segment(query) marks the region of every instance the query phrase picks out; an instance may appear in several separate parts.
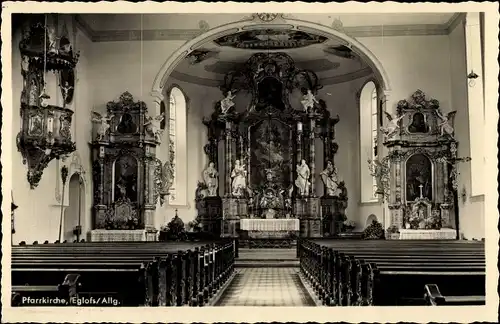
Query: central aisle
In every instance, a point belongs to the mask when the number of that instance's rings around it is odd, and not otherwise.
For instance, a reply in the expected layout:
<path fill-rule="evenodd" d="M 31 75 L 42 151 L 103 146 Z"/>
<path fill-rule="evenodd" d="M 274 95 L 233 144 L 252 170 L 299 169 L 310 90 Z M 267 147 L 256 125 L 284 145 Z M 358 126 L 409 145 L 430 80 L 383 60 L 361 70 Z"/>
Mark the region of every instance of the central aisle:
<path fill-rule="evenodd" d="M 290 268 L 280 267 L 266 267 L 264 268 L 242 268 L 238 269 L 234 279 L 224 292 L 218 301 L 214 306 L 316 306 L 300 280 L 297 267 Z"/>

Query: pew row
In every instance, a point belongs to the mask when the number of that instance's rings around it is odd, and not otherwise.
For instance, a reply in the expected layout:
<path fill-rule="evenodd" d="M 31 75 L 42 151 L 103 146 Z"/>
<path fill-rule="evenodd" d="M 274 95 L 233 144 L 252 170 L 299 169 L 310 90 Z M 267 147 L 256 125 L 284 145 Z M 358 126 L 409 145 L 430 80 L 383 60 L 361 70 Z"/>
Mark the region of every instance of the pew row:
<path fill-rule="evenodd" d="M 423 288 L 426 284 L 437 283 L 447 295 L 460 296 L 474 295 L 485 296 L 485 266 L 484 243 L 460 243 L 456 241 L 451 245 L 445 242 L 427 241 L 403 242 L 395 241 L 363 241 L 321 240 L 315 241 L 302 239 L 298 241 L 297 250 L 302 275 L 310 282 L 315 292 L 325 305 L 331 306 L 370 305 L 425 305 Z"/>
<path fill-rule="evenodd" d="M 30 305 L 22 302 L 44 297 L 57 297 L 72 303 L 80 301 L 84 297 L 90 298 L 111 297 L 122 306 L 206 306 L 210 299 L 232 275 L 234 269 L 235 243 L 229 240 L 219 242 L 197 246 L 190 244 L 174 242 L 162 243 L 140 242 L 90 243 L 20 246 L 12 248 L 12 306 Z"/>
<path fill-rule="evenodd" d="M 484 295 L 478 295 L 456 296 L 443 296 L 440 291 L 439 287 L 435 284 L 427 284 L 424 289 L 425 289 L 424 297 L 427 305 L 432 306 L 446 306 L 469 305 L 485 305 L 486 300 Z"/>

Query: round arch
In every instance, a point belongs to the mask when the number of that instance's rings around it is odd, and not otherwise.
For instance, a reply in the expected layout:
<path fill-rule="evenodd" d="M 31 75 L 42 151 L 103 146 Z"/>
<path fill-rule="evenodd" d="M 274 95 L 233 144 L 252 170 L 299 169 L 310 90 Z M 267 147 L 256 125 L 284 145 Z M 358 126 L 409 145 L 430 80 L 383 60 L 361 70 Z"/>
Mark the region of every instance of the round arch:
<path fill-rule="evenodd" d="M 371 67 L 383 92 L 387 95 L 391 89 L 391 85 L 387 74 L 381 63 L 373 54 L 370 50 L 357 40 L 345 34 L 326 26 L 315 23 L 293 19 L 287 19 L 279 24 L 266 24 L 258 23 L 252 20 L 241 21 L 219 26 L 204 33 L 187 42 L 171 55 L 162 66 L 156 76 L 151 89 L 153 95 L 159 96 L 160 95 L 168 77 L 181 60 L 185 58 L 188 54 L 203 44 L 222 36 L 231 34 L 246 30 L 266 28 L 289 29 L 315 33 L 330 38 L 342 40 Z"/>

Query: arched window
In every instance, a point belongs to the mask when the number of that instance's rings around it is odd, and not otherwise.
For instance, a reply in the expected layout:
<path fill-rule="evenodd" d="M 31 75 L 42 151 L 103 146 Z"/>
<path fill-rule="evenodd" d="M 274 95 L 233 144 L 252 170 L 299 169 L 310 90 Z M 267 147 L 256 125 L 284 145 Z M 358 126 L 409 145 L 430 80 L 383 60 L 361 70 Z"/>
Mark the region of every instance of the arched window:
<path fill-rule="evenodd" d="M 360 148 L 361 168 L 360 172 L 361 178 L 361 202 L 368 202 L 377 200 L 376 189 L 376 179 L 371 174 L 368 167 L 368 160 L 373 160 L 377 159 L 378 149 L 378 139 L 377 135 L 379 127 L 379 110 L 377 90 L 374 82 L 370 81 L 364 85 L 361 91 L 359 99 L 360 125 Z"/>
<path fill-rule="evenodd" d="M 484 17 L 478 12 L 468 12 L 466 18 L 465 31 L 467 72 L 470 77 L 473 71 L 478 77 L 468 79 L 468 107 L 469 127 L 471 166 L 471 195 L 474 196 L 484 194 L 483 185 L 484 153 L 483 146 L 484 136 L 483 132 L 479 131 L 484 129 L 485 121 L 485 103 L 484 74 L 488 72 L 484 67 L 483 61 L 484 57 L 484 43 L 482 34 L 484 22 Z"/>
<path fill-rule="evenodd" d="M 172 166 L 174 177 L 172 185 L 170 189 L 169 202 L 172 205 L 187 205 L 187 163 L 186 122 L 187 104 L 186 99 L 183 93 L 178 87 L 174 86 L 170 90 L 168 94 L 168 116 L 169 160 Z"/>

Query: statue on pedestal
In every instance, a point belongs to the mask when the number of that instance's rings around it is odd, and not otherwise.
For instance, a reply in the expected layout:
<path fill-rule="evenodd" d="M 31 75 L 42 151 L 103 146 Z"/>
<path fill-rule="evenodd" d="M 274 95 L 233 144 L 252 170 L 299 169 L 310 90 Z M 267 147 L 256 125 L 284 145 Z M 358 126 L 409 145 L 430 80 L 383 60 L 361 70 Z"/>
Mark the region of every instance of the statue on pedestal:
<path fill-rule="evenodd" d="M 146 126 L 146 131 L 151 134 L 155 137 L 155 140 L 160 141 L 163 131 L 161 128 L 160 124 L 161 122 L 164 118 L 164 114 L 163 113 L 159 115 L 154 117 L 148 116 L 146 116 L 146 121 L 143 126 Z"/>
<path fill-rule="evenodd" d="M 326 195 L 329 196 L 334 196 L 339 195 L 340 191 L 338 187 L 338 183 L 337 168 L 333 166 L 332 162 L 328 160 L 327 165 L 327 166 L 321 173 L 321 178 L 326 188 Z"/>
<path fill-rule="evenodd" d="M 235 94 L 233 94 L 233 91 L 228 91 L 226 97 L 220 101 L 221 107 L 221 112 L 223 115 L 228 113 L 231 108 L 234 107 L 235 103 L 233 101 L 234 97 L 235 99 Z"/>
<path fill-rule="evenodd" d="M 242 197 L 246 188 L 246 180 L 247 172 L 244 165 L 241 164 L 240 160 L 236 160 L 234 169 L 233 169 L 231 174 L 231 178 L 233 178 L 232 187 L 232 194 L 237 197 Z"/>
<path fill-rule="evenodd" d="M 308 112 L 308 109 L 313 109 L 315 103 L 318 103 L 318 101 L 310 89 L 307 89 L 307 91 L 304 89 L 302 90 L 303 94 L 301 104 L 302 104 L 305 111 Z"/>
<path fill-rule="evenodd" d="M 440 113 L 437 109 L 436 112 L 437 116 L 441 119 L 441 123 L 437 124 L 440 128 L 440 134 L 441 136 L 448 135 L 453 136 L 454 132 L 454 128 L 451 124 L 454 117 L 457 111 L 453 111 L 449 113 L 445 116 Z"/>
<path fill-rule="evenodd" d="M 96 112 L 92 112 L 92 121 L 96 123 L 100 123 L 100 125 L 97 131 L 98 138 L 96 139 L 99 141 L 103 140 L 104 137 L 111 126 L 110 123 L 114 116 L 115 115 L 111 115 L 103 116 Z"/>
<path fill-rule="evenodd" d="M 218 173 L 213 162 L 210 162 L 208 167 L 204 170 L 203 174 L 203 178 L 208 192 L 207 196 L 212 197 L 217 196 L 218 182 Z"/>
<path fill-rule="evenodd" d="M 389 124 L 385 127 L 380 127 L 380 129 L 383 133 L 385 135 L 386 139 L 389 139 L 395 135 L 397 130 L 400 129 L 399 122 L 404 116 L 404 113 L 402 116 L 395 118 L 392 117 L 390 113 L 384 112 L 389 121 Z"/>
<path fill-rule="evenodd" d="M 309 189 L 311 184 L 309 180 L 310 174 L 310 170 L 304 159 L 302 159 L 300 164 L 298 165 L 297 166 L 297 179 L 295 180 L 295 184 L 298 188 L 299 189 L 299 193 L 301 196 L 305 196 L 309 195 Z"/>

